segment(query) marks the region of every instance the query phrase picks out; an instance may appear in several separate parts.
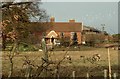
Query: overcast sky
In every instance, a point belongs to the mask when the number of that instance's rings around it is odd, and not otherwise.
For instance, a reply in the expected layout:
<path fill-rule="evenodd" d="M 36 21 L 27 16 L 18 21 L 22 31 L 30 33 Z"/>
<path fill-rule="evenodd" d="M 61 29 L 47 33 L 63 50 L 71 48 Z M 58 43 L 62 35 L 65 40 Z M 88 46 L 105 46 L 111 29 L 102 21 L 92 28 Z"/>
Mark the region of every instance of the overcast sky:
<path fill-rule="evenodd" d="M 74 19 L 78 22 L 83 22 L 84 25 L 87 25 L 92 26 L 98 29 L 102 29 L 102 28 L 101 24 L 105 24 L 105 30 L 109 33 L 111 34 L 118 33 L 118 2 L 54 2 L 55 1 L 53 0 L 53 2 L 44 2 L 43 3 L 40 7 L 44 8 L 47 12 L 49 16 L 53 16 L 55 17 L 55 21 L 58 22 L 66 22 L 70 19 Z"/>

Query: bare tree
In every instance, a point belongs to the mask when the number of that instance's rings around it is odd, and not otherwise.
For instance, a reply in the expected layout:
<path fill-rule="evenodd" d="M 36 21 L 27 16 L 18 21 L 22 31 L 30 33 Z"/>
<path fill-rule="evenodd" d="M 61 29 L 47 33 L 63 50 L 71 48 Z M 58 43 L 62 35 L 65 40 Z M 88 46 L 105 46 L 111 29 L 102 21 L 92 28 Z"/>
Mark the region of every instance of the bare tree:
<path fill-rule="evenodd" d="M 6 2 L 8 3 L 3 2 L 1 5 L 1 10 L 3 15 L 2 16 L 2 23 L 1 21 L 2 26 L 1 26 L 3 38 L 3 47 L 5 48 L 7 42 L 10 42 L 12 46 L 10 51 L 9 53 L 10 67 L 10 71 L 8 77 L 12 77 L 13 73 L 13 61 L 14 55 L 17 51 L 18 42 L 19 43 L 20 43 L 22 39 L 21 40 L 21 36 L 23 38 L 28 36 L 30 32 L 29 33 L 28 27 L 29 29 L 28 25 L 31 21 L 31 18 L 35 18 L 33 19 L 36 20 L 40 22 L 45 21 L 47 20 L 48 16 L 47 16 L 45 11 L 40 9 L 38 5 L 40 3 L 38 2 L 21 2 L 17 3 L 11 2 Z"/>

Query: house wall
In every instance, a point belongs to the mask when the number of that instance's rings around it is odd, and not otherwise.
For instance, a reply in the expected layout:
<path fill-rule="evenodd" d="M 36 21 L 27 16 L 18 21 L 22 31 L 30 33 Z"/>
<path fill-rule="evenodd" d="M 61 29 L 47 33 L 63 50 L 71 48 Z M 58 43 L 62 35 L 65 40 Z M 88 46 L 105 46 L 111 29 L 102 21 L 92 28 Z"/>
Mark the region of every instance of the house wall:
<path fill-rule="evenodd" d="M 61 35 L 61 32 L 55 32 L 56 33 L 49 31 L 46 32 L 47 35 L 46 36 L 48 35 L 48 37 L 51 37 L 51 35 L 54 35 L 56 39 L 58 37 L 59 39 L 60 35 Z M 77 33 L 77 38 L 78 38 L 78 44 L 81 44 L 82 43 L 82 33 L 81 32 L 76 32 Z M 71 38 L 71 32 L 63 32 L 65 37 L 70 37 Z M 39 37 L 39 39 L 42 39 L 42 32 L 35 33 Z M 55 33 L 58 35 L 56 36 Z M 51 33 L 50 32 L 51 32 Z M 50 34 L 49 34 L 50 33 Z M 49 35 L 48 35 L 49 34 Z"/>
<path fill-rule="evenodd" d="M 81 32 L 77 32 L 78 44 L 81 44 L 82 42 L 82 36 Z"/>
<path fill-rule="evenodd" d="M 71 37 L 70 32 L 63 32 L 65 37 L 70 37 L 70 35 Z M 57 36 L 60 37 L 61 33 L 62 32 L 55 32 L 59 35 Z"/>
<path fill-rule="evenodd" d="M 82 37 L 80 36 L 82 36 L 81 32 L 76 32 L 77 34 L 78 44 L 81 44 L 82 42 Z M 71 39 L 71 32 L 64 32 L 64 36 L 66 37 L 70 37 Z M 58 36 L 60 36 L 61 32 L 57 32 Z"/>

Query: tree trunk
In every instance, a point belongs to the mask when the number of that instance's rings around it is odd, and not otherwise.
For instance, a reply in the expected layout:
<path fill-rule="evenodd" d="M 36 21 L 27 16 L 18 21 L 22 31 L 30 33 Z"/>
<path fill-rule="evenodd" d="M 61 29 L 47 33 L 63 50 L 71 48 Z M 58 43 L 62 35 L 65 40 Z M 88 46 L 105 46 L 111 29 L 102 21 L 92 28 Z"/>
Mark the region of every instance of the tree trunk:
<path fill-rule="evenodd" d="M 17 43 L 15 39 L 14 44 L 12 50 L 12 52 L 11 50 L 9 55 L 10 65 L 10 69 L 8 77 L 12 77 L 13 73 L 13 63 L 14 65 L 13 60 L 14 54 L 16 50 L 17 44 Z"/>
<path fill-rule="evenodd" d="M 8 77 L 12 77 L 13 71 L 13 60 L 12 59 L 14 58 L 10 58 L 10 68 Z"/>
<path fill-rule="evenodd" d="M 6 35 L 2 33 L 2 50 L 4 51 L 6 47 Z"/>

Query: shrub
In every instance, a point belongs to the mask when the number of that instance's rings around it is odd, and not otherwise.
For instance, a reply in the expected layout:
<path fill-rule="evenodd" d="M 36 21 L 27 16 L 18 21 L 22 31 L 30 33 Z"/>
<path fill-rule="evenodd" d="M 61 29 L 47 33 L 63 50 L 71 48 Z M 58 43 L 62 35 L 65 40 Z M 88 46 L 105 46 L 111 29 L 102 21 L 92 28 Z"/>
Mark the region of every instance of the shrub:
<path fill-rule="evenodd" d="M 18 51 L 38 51 L 40 49 L 38 48 L 37 47 L 33 45 L 21 44 L 18 46 Z"/>
<path fill-rule="evenodd" d="M 65 46 L 66 47 L 70 45 L 70 37 L 66 37 L 58 39 L 60 40 L 60 46 Z"/>

